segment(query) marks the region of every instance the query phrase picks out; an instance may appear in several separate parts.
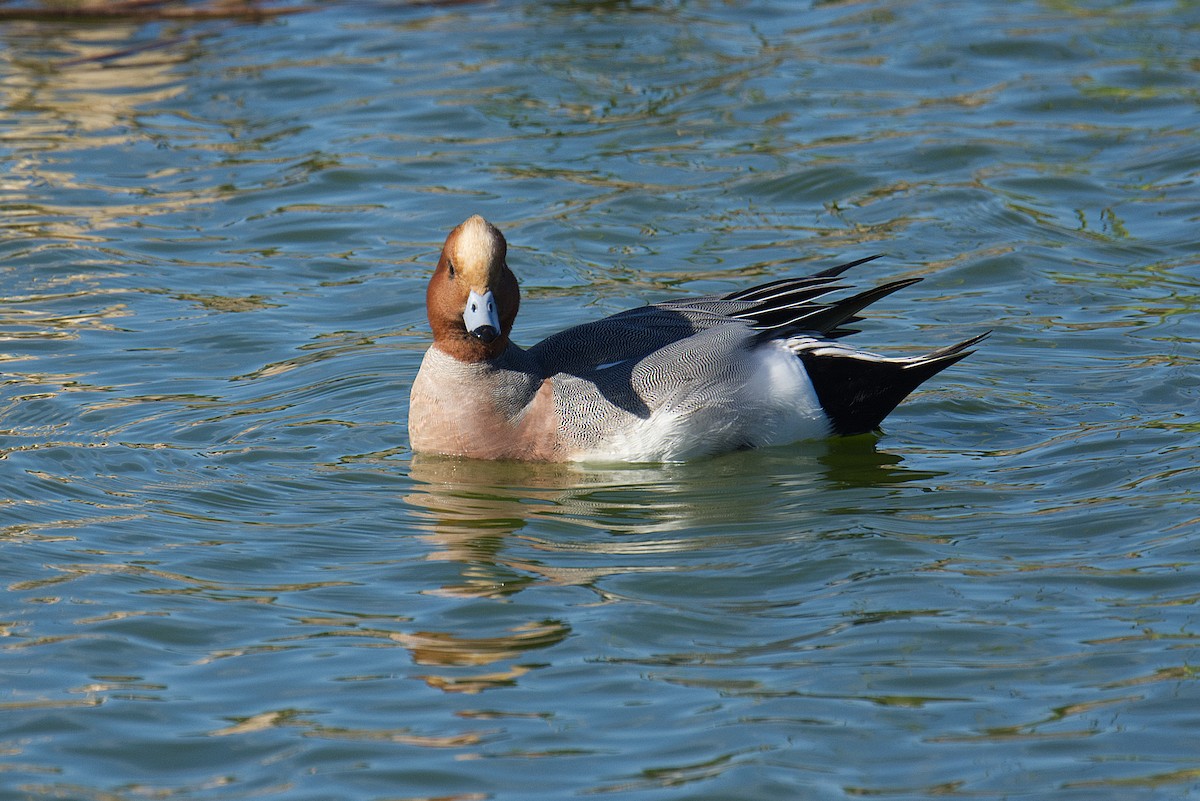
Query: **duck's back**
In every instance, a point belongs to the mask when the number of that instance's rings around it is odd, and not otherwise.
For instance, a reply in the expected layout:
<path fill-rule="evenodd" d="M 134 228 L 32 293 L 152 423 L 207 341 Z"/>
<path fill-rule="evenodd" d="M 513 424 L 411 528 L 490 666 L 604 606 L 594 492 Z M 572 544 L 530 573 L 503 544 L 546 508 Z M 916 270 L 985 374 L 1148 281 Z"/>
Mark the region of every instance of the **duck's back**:
<path fill-rule="evenodd" d="M 627 461 L 677 461 L 710 454 L 828 435 L 830 428 L 799 358 L 776 342 L 762 342 L 749 324 L 693 304 L 647 306 L 564 331 L 529 350 L 552 380 L 562 433 L 580 458 Z"/>

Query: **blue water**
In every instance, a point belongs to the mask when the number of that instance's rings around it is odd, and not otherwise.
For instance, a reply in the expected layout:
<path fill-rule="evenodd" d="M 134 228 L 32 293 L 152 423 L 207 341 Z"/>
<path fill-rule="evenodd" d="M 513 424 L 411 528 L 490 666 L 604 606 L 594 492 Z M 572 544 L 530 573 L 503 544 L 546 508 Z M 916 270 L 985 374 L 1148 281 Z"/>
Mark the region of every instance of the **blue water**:
<path fill-rule="evenodd" d="M 1175 799 L 1200 797 L 1200 499 L 1197 495 L 1200 165 L 1199 6 L 1175 2 L 510 2 L 452 4 L 332 3 L 269 20 L 3 22 L 0 42 L 0 799 L 519 800 L 598 796 L 624 799 Z M 406 438 L 407 391 L 428 342 L 423 289 L 447 230 L 477 212 L 504 228 L 524 298 L 515 338 L 527 345 L 565 326 L 653 300 L 736 289 L 883 252 L 853 274 L 860 286 L 920 275 L 926 280 L 876 305 L 856 343 L 886 353 L 918 353 L 993 329 L 979 351 L 917 391 L 874 436 L 797 445 L 680 465 L 589 468 L 461 462 L 412 456 Z"/>

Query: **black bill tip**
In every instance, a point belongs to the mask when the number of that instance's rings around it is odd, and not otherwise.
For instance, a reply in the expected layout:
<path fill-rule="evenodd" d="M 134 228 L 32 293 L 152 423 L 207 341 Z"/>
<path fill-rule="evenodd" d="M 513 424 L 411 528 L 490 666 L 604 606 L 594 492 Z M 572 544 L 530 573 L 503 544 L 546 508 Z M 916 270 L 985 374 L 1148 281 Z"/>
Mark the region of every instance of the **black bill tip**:
<path fill-rule="evenodd" d="M 484 325 L 469 331 L 472 336 L 487 344 L 494 342 L 499 336 L 499 331 L 494 327 L 490 325 Z"/>

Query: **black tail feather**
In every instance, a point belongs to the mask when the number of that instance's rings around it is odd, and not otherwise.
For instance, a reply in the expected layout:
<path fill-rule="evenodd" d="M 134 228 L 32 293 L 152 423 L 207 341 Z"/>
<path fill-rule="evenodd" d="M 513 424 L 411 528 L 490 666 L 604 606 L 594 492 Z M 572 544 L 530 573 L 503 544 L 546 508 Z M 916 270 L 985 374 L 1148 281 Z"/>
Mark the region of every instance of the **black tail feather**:
<path fill-rule="evenodd" d="M 860 311 L 876 301 L 903 288 L 919 282 L 922 278 L 912 278 L 892 282 L 875 287 L 839 301 L 831 305 L 800 316 L 788 323 L 789 328 L 821 332 L 825 332 L 847 321 Z"/>
<path fill-rule="evenodd" d="M 830 420 L 836 434 L 846 436 L 874 431 L 892 410 L 923 382 L 972 353 L 968 348 L 986 338 L 986 333 L 945 348 L 940 349 L 924 356 L 905 359 L 887 359 L 859 353 L 841 347 L 819 347 L 799 352 L 821 405 Z"/>
<path fill-rule="evenodd" d="M 817 273 L 812 277 L 829 278 L 833 278 L 852 268 L 883 257 L 884 254 L 876 254 L 853 261 L 832 267 Z"/>
<path fill-rule="evenodd" d="M 825 292 L 840 288 L 832 285 L 833 279 L 852 268 L 882 257 L 883 253 L 867 257 L 835 266 L 806 277 L 781 279 L 758 285 L 722 296 L 724 300 L 760 301 L 775 297 L 782 292 L 810 288 L 825 287 Z"/>
<path fill-rule="evenodd" d="M 796 306 L 754 308 L 736 316 L 752 320 L 759 333 L 760 340 L 777 339 L 795 332 L 809 332 L 828 334 L 844 324 L 857 322 L 862 319 L 856 314 L 874 302 L 901 289 L 919 282 L 922 278 L 912 278 L 892 282 L 875 287 L 829 304 L 803 304 Z"/>
<path fill-rule="evenodd" d="M 823 301 L 824 294 L 847 288 L 836 283 L 836 279 L 850 269 L 881 257 L 877 254 L 829 268 L 806 277 L 777 280 L 722 296 L 716 300 L 739 302 L 734 310 L 721 309 L 719 313 L 746 321 L 756 330 L 755 339 L 761 343 L 773 340 L 786 341 L 803 363 L 836 434 L 851 435 L 875 430 L 889 413 L 920 384 L 971 353 L 969 349 L 989 335 L 983 334 L 921 356 L 910 358 L 886 358 L 841 345 L 835 340 L 859 332 L 853 325 L 864 319 L 858 314 L 869 305 L 922 279 L 917 277 L 889 282 L 839 300 Z"/>
<path fill-rule="evenodd" d="M 925 355 L 922 359 L 935 359 L 952 355 L 960 354 L 967 348 L 969 348 L 979 343 L 988 337 L 992 333 L 990 330 L 969 339 L 948 347 L 937 350 Z"/>

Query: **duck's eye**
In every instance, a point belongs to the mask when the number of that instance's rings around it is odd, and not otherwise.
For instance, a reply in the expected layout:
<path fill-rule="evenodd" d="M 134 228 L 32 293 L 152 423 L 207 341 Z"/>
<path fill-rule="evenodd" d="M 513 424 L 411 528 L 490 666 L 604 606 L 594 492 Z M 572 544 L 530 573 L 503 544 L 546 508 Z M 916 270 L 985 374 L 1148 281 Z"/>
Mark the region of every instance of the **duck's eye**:
<path fill-rule="evenodd" d="M 454 265 L 452 261 L 448 260 L 447 262 L 449 277 L 453 280 L 456 276 L 456 270 Z"/>

